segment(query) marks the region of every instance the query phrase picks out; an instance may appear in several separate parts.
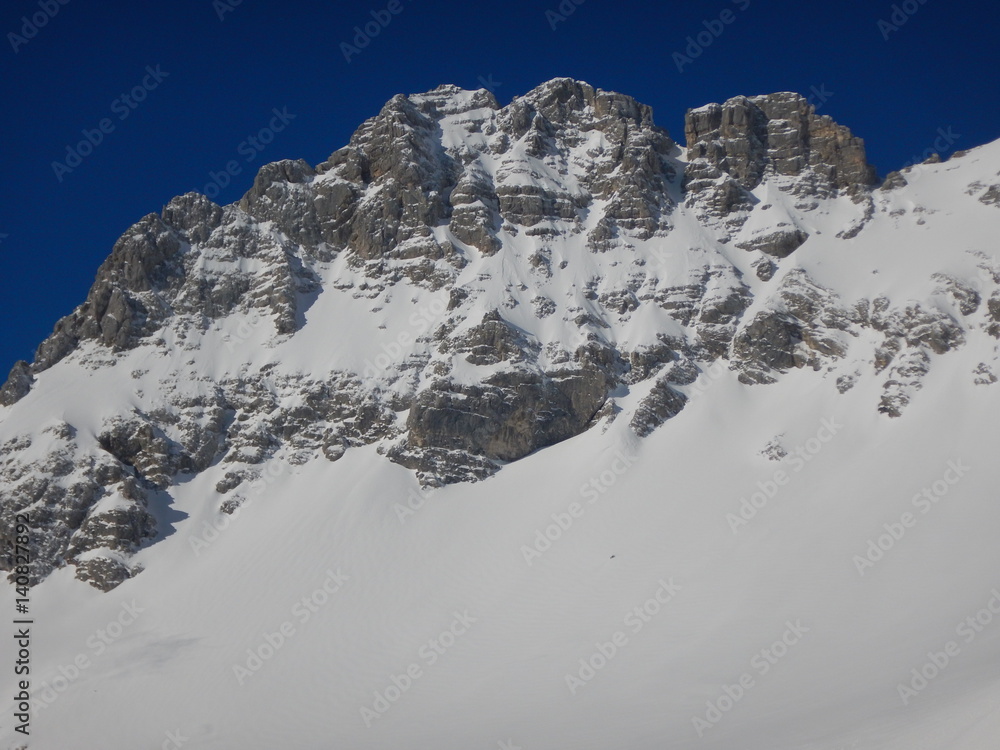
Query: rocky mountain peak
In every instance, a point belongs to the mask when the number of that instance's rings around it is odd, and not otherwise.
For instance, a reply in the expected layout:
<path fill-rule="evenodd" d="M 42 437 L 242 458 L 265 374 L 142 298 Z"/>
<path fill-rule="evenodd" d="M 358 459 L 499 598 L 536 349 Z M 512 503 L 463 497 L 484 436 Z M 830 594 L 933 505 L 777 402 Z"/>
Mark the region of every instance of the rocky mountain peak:
<path fill-rule="evenodd" d="M 17 363 L 0 392 L 0 539 L 7 539 L 18 509 L 35 507 L 45 541 L 32 572 L 37 581 L 60 565 L 74 565 L 79 577 L 109 589 L 137 572 L 130 555 L 158 534 L 153 505 L 168 503 L 176 485 L 204 474 L 222 513 L 238 508 L 267 465 L 340 460 L 349 450 L 370 446 L 430 487 L 486 479 L 513 461 L 597 427 L 644 438 L 684 410 L 708 368 L 729 372 L 745 386 L 777 383 L 793 370 L 807 370 L 846 393 L 868 373 L 872 411 L 896 418 L 916 396 L 935 357 L 948 356 L 977 336 L 1000 337 L 1000 272 L 978 246 L 957 249 L 946 270 L 932 258 L 902 299 L 890 299 L 873 264 L 885 243 L 871 226 L 924 240 L 932 209 L 917 211 L 911 185 L 875 191 L 862 142 L 795 93 L 740 97 L 687 112 L 687 155 L 635 99 L 561 77 L 501 106 L 489 91 L 443 86 L 422 94 L 395 96 L 322 164 L 289 159 L 264 166 L 241 201 L 223 207 L 193 192 L 140 219 L 116 243 L 86 298 L 39 347 L 33 363 Z M 996 168 L 969 156 L 968 184 L 947 193 L 969 199 L 954 211 L 995 212 Z M 98 392 L 128 395 L 102 400 L 64 424 L 66 378 Z M 33 413 L 57 423 L 58 438 L 39 439 L 26 425 Z M 868 248 L 838 274 L 826 270 L 855 246 Z M 994 366 L 983 360 L 976 382 L 988 381 Z"/>
<path fill-rule="evenodd" d="M 434 119 L 440 119 L 446 116 L 462 114 L 480 109 L 496 110 L 501 108 L 493 93 L 485 89 L 467 90 L 451 84 L 439 86 L 431 91 L 421 94 L 416 94 L 405 97 L 400 95 L 391 100 L 404 99 L 411 103 L 423 112 Z"/>
<path fill-rule="evenodd" d="M 568 78 L 557 78 L 542 84 L 516 100 L 527 104 L 553 124 L 583 123 L 588 119 L 599 121 L 609 119 L 626 121 L 637 127 L 649 127 L 653 125 L 652 108 L 638 102 L 630 96 L 598 89 L 584 82 Z"/>

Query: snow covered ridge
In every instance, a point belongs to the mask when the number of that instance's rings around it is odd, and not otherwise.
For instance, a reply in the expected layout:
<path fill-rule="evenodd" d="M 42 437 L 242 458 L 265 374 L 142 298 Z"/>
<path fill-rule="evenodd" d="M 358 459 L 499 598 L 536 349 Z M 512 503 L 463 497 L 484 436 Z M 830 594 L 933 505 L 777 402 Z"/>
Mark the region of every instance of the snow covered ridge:
<path fill-rule="evenodd" d="M 130 558 L 143 544 L 162 538 L 177 488 L 197 477 L 213 485 L 220 514 L 231 516 L 271 482 L 270 466 L 299 467 L 369 445 L 431 487 L 486 479 L 511 462 L 597 427 L 648 436 L 700 397 L 709 372 L 732 372 L 747 386 L 775 384 L 797 370 L 842 393 L 872 382 L 867 407 L 882 420 L 903 415 L 938 359 L 969 348 L 977 360 L 955 387 L 987 386 L 997 380 L 1000 327 L 1000 269 L 995 238 L 1000 206 L 1000 143 L 985 145 L 943 163 L 916 165 L 879 183 L 858 138 L 791 92 L 740 98 L 688 111 L 685 151 L 653 122 L 651 109 L 626 96 L 556 78 L 501 108 L 491 93 L 444 86 L 422 95 L 397 96 L 315 169 L 301 160 L 266 164 L 240 202 L 223 207 L 194 192 L 141 219 L 118 240 L 87 298 L 39 347 L 33 363 L 17 363 L 0 393 L 0 538 L 11 539 L 15 514 L 29 511 L 38 530 L 31 580 L 69 563 L 78 577 L 108 591 L 139 571 Z"/>

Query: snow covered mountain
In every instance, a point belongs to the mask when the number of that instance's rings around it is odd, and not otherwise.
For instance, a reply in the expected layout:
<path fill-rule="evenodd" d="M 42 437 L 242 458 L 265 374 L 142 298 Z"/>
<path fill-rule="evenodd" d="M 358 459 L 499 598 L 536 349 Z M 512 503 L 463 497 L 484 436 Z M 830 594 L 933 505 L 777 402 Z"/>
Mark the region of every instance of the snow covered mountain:
<path fill-rule="evenodd" d="M 633 98 L 558 78 L 501 107 L 489 92 L 446 87 L 392 100 L 322 165 L 289 160 L 266 165 L 239 203 L 222 207 L 193 192 L 140 220 L 117 242 L 84 303 L 58 323 L 31 363 L 17 362 L 0 393 L 0 536 L 10 550 L 28 533 L 33 640 L 31 737 L 15 732 L 16 699 L 0 725 L 3 747 L 58 748 L 666 748 L 993 748 L 999 735 L 1000 563 L 996 409 L 1000 395 L 1000 141 L 877 179 L 860 140 L 791 92 L 735 99 L 687 111 L 684 149 Z M 17 559 L 1 559 L 11 578 L 1 606 L 15 610 Z M 4 674 L 5 701 L 18 692 L 17 677 Z"/>

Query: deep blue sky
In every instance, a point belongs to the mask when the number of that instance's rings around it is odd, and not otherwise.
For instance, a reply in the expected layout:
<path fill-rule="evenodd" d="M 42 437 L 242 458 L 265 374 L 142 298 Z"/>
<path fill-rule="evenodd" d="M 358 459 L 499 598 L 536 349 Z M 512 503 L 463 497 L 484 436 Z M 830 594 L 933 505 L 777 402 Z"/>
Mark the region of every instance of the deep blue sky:
<path fill-rule="evenodd" d="M 673 2 L 586 0 L 553 29 L 545 11 L 559 8 L 559 0 L 488 3 L 399 0 L 402 9 L 362 52 L 347 62 L 340 47 L 389 0 L 334 1 L 244 0 L 219 18 L 222 0 L 176 0 L 160 3 L 6 0 L 0 12 L 0 84 L 3 106 L 0 185 L 0 381 L 16 358 L 28 359 L 55 322 L 83 300 L 98 267 L 120 234 L 144 214 L 157 211 L 174 195 L 205 186 L 232 159 L 243 169 L 215 199 L 222 204 L 239 200 L 261 162 L 300 157 L 317 164 L 346 142 L 354 129 L 394 94 L 420 92 L 447 82 L 474 89 L 489 83 L 502 103 L 555 76 L 570 76 L 628 94 L 654 107 L 656 120 L 682 142 L 684 109 L 742 94 L 825 91 L 821 110 L 866 139 L 870 157 L 882 175 L 922 154 L 948 127 L 958 138 L 952 148 L 968 148 L 1000 137 L 1000 22 L 997 3 L 960 0 L 911 0 L 899 4 L 916 10 L 896 32 L 877 24 L 893 14 L 893 2 L 855 0 L 827 3 L 781 0 L 721 0 Z M 66 160 L 66 147 L 81 140 L 81 130 L 98 128 L 103 117 L 114 128 L 81 164 L 58 180 L 51 162 Z M 680 73 L 672 56 L 728 8 L 733 12 L 721 35 Z M 139 85 L 156 65 L 167 75 L 123 121 L 120 95 Z M 284 109 L 295 118 L 258 154 L 245 140 L 270 123 L 273 108 Z M 25 44 L 8 36 L 45 5 L 59 9 Z"/>

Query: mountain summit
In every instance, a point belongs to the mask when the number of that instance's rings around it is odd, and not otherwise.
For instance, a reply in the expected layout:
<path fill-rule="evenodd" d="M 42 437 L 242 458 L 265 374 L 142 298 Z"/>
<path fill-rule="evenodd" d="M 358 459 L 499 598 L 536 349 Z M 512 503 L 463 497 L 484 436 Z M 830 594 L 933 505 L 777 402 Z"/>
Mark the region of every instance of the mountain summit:
<path fill-rule="evenodd" d="M 682 410 L 699 375 L 718 362 L 746 384 L 773 384 L 792 370 L 808 369 L 817 388 L 828 382 L 844 393 L 862 380 L 880 384 L 868 407 L 888 418 L 902 414 L 935 360 L 972 340 L 982 359 L 968 383 L 996 381 L 995 337 L 1000 336 L 1000 272 L 988 236 L 965 232 L 963 243 L 933 238 L 956 224 L 989 227 L 997 218 L 994 146 L 940 166 L 922 165 L 878 188 L 861 140 L 792 93 L 737 98 L 687 111 L 684 150 L 653 122 L 652 111 L 632 98 L 568 79 L 555 79 L 501 107 L 491 93 L 443 86 L 424 94 L 394 97 L 322 165 L 287 160 L 265 165 L 240 202 L 223 207 L 194 192 L 141 219 L 118 240 L 86 299 L 39 347 L 33 364 L 17 363 L 0 393 L 5 449 L 2 532 L 10 540 L 16 514 L 30 507 L 41 525 L 33 580 L 69 563 L 80 577 L 108 590 L 134 573 L 128 557 L 160 532 L 149 503 L 195 477 L 209 476 L 217 494 L 205 500 L 232 512 L 267 461 L 336 461 L 353 447 L 375 444 L 386 459 L 413 470 L 424 487 L 483 479 L 532 452 L 621 419 L 643 437 Z M 65 401 L 90 394 L 67 420 Z"/>

